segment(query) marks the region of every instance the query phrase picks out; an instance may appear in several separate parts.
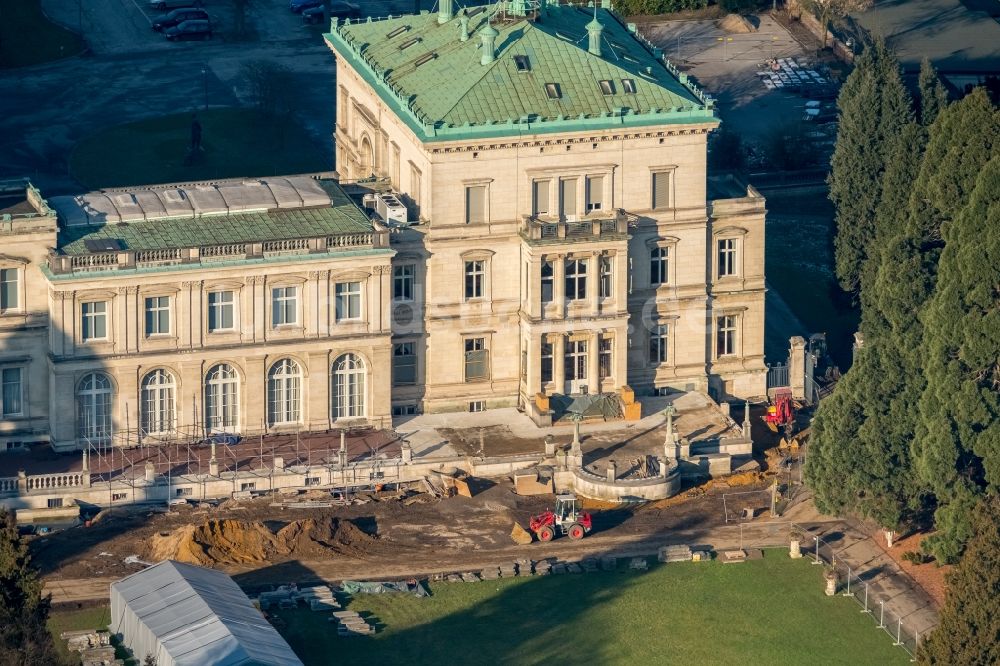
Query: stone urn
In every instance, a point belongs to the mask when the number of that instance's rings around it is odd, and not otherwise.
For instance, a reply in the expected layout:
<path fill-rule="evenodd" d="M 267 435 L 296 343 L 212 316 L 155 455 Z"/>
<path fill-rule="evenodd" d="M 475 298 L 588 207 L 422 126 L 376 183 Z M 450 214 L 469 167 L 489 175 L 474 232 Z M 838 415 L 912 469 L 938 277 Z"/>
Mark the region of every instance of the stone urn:
<path fill-rule="evenodd" d="M 793 559 L 798 559 L 802 557 L 801 548 L 799 539 L 790 539 L 790 545 L 789 556 Z"/>
<path fill-rule="evenodd" d="M 832 569 L 828 569 L 824 575 L 825 583 L 825 592 L 826 596 L 835 596 L 837 589 L 839 576 L 836 571 Z"/>

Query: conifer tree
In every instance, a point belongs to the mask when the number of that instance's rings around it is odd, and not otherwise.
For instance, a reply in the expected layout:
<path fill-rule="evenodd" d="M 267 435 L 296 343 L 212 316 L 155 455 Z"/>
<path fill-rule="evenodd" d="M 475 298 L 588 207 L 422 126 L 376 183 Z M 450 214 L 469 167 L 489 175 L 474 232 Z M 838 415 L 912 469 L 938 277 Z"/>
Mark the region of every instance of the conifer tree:
<path fill-rule="evenodd" d="M 838 98 L 839 120 L 837 141 L 831 162 L 830 197 L 836 208 L 836 234 L 834 240 L 836 272 L 843 290 L 856 294 L 861 288 L 860 275 L 874 236 L 875 216 L 881 196 L 881 183 L 894 140 L 913 117 L 912 102 L 902 80 L 898 63 L 883 41 L 879 40 L 859 57 Z"/>
<path fill-rule="evenodd" d="M 938 626 L 921 645 L 917 655 L 919 663 L 938 666 L 990 666 L 1000 663 L 1000 498 L 994 493 L 977 504 L 970 512 L 973 534 L 959 564 L 948 576 L 948 593 Z"/>
<path fill-rule="evenodd" d="M 948 103 L 948 94 L 937 73 L 928 58 L 924 57 L 921 63 L 918 81 L 919 93 L 920 121 L 922 125 L 929 126 L 934 122 L 941 111 Z"/>
<path fill-rule="evenodd" d="M 46 625 L 49 607 L 48 599 L 41 596 L 42 584 L 31 565 L 27 545 L 19 536 L 13 516 L 5 510 L 0 510 L 0 663 L 4 666 L 29 666 L 59 663 L 59 658 Z"/>
<path fill-rule="evenodd" d="M 944 248 L 941 254 L 935 292 L 922 316 L 925 331 L 923 349 L 926 383 L 920 403 L 920 426 L 917 434 L 923 472 L 935 488 L 939 504 L 936 519 L 937 532 L 928 543 L 940 560 L 954 561 L 971 531 L 971 516 L 968 510 L 978 495 L 990 489 L 1000 492 L 1000 156 L 995 156 L 979 173 L 969 203 L 959 216 L 943 227 Z M 993 111 L 996 136 L 1000 140 L 1000 113 Z"/>

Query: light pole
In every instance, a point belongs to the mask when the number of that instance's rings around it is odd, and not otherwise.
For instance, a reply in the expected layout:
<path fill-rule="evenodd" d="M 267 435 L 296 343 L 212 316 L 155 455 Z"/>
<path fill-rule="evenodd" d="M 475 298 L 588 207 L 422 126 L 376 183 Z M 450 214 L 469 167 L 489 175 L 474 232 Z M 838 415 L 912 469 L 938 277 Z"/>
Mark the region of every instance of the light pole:
<path fill-rule="evenodd" d="M 204 109 L 207 110 L 208 104 L 207 79 L 207 69 L 203 68 L 201 70 L 203 81 L 204 105 Z"/>

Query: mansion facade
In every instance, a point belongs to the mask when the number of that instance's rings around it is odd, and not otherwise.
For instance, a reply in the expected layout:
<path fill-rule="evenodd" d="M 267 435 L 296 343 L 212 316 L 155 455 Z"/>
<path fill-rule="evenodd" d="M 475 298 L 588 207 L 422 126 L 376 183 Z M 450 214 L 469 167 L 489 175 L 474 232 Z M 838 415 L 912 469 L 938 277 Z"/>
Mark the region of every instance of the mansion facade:
<path fill-rule="evenodd" d="M 753 189 L 707 177 L 707 136 L 718 124 L 711 101 L 608 9 L 587 10 L 553 4 L 506 3 L 458 14 L 443 0 L 439 12 L 332 26 L 326 37 L 337 62 L 337 177 L 299 176 L 112 189 L 47 200 L 26 181 L 0 183 L 0 446 L 47 440 L 58 450 L 235 433 L 317 431 L 359 423 L 389 428 L 395 416 L 516 406 L 538 417 L 541 396 L 611 393 L 629 387 L 642 396 L 672 389 L 705 391 L 721 400 L 765 395 L 764 332 L 764 201 Z"/>

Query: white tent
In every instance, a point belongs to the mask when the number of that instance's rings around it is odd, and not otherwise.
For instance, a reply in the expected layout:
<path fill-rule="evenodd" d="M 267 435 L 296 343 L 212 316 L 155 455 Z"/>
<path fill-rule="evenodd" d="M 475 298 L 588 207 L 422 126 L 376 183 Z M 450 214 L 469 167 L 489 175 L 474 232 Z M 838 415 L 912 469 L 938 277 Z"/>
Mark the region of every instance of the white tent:
<path fill-rule="evenodd" d="M 154 655 L 158 666 L 302 666 L 302 662 L 275 629 L 270 625 L 233 580 L 226 573 L 167 560 L 111 584 L 111 631 L 120 636 L 124 643 L 141 662 L 147 654 Z"/>

